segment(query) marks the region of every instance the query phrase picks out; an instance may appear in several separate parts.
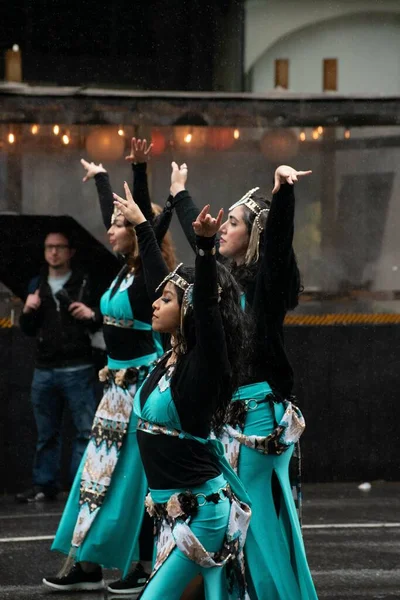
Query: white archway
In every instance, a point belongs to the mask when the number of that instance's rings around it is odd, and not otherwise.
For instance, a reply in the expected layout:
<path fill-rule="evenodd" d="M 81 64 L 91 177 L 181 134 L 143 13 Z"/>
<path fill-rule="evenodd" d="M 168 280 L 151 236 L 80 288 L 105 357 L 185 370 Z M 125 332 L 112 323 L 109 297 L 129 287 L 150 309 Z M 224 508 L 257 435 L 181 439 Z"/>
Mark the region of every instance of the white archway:
<path fill-rule="evenodd" d="M 294 30 L 280 38 L 266 49 L 263 54 L 252 66 L 252 91 L 258 93 L 266 92 L 274 89 L 274 61 L 278 58 L 286 58 L 290 60 L 289 90 L 296 93 L 322 93 L 322 62 L 324 58 L 338 58 L 338 92 L 346 94 L 400 94 L 400 64 L 398 60 L 400 53 L 400 9 L 396 14 L 378 13 L 360 13 L 337 18 L 333 18 Z"/>
<path fill-rule="evenodd" d="M 245 42 L 245 72 L 249 71 L 256 62 L 265 52 L 269 48 L 282 38 L 300 29 L 327 21 L 331 19 L 344 18 L 352 18 L 357 15 L 366 13 L 373 14 L 385 13 L 400 14 L 400 2 L 396 0 L 345 0 L 317 0 L 284 0 L 247 0 L 246 5 Z"/>

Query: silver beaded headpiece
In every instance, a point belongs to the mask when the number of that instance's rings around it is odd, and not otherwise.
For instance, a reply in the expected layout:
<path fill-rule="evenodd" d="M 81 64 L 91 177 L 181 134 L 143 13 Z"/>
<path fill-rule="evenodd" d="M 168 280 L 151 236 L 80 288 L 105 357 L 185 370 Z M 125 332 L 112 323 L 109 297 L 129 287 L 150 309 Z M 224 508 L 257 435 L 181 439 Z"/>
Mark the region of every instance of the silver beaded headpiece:
<path fill-rule="evenodd" d="M 260 236 L 263 230 L 260 220 L 261 215 L 269 212 L 269 208 L 262 209 L 251 196 L 261 188 L 255 187 L 247 192 L 243 197 L 229 208 L 230 211 L 239 206 L 244 205 L 256 215 L 253 224 L 245 259 L 246 264 L 259 260 L 259 248 Z"/>

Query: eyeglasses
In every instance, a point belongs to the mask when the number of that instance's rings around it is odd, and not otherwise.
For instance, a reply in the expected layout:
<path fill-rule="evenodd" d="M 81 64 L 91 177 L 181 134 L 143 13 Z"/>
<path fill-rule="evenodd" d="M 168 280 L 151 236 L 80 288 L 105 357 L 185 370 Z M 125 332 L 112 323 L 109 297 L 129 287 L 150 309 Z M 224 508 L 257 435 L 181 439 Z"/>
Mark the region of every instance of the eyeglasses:
<path fill-rule="evenodd" d="M 65 244 L 53 244 L 55 245 L 50 244 L 46 244 L 45 247 L 45 251 L 50 251 L 54 250 L 59 251 L 65 250 L 69 248 L 69 246 Z"/>

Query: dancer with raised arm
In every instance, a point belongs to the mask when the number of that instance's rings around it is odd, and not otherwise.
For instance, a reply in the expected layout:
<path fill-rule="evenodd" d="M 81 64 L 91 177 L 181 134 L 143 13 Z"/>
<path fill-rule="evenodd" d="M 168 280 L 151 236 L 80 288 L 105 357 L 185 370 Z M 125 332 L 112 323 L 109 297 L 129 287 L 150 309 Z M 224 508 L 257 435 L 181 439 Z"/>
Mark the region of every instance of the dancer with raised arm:
<path fill-rule="evenodd" d="M 249 372 L 246 380 L 233 397 L 230 409 L 230 419 L 220 438 L 224 444 L 227 456 L 246 488 L 252 501 L 253 514 L 245 547 L 246 575 L 250 598 L 254 600 L 313 600 L 317 597 L 307 562 L 300 526 L 288 476 L 288 467 L 295 446 L 304 428 L 304 420 L 299 410 L 292 404 L 290 396 L 293 384 L 293 372 L 285 352 L 283 340 L 283 324 L 286 312 L 297 305 L 300 286 L 300 277 L 292 245 L 293 237 L 295 199 L 292 186 L 301 178 L 309 175 L 312 171 L 297 171 L 287 165 L 276 168 L 272 201 L 258 193 L 258 188 L 253 188 L 231 207 L 227 219 L 220 227 L 219 253 L 242 289 L 242 302 L 246 312 L 252 316 L 255 328 L 253 352 L 248 361 Z M 191 224 L 198 210 L 186 190 L 187 167 L 174 164 L 175 178 L 171 191 L 174 206 L 187 237 L 194 248 L 194 241 Z"/>
<path fill-rule="evenodd" d="M 58 576 L 45 578 L 42 583 L 58 591 L 76 591 L 102 589 L 104 585 L 101 566 L 121 569 L 125 577 L 109 586 L 109 591 L 121 593 L 138 592 L 143 588 L 150 570 L 153 550 L 153 541 L 151 519 L 144 518 L 143 501 L 148 488 L 138 449 L 136 433 L 137 418 L 132 413 L 133 400 L 136 390 L 162 352 L 159 339 L 155 339 L 151 325 L 152 310 L 146 287 L 135 230 L 114 204 L 108 176 L 103 167 L 81 161 L 87 172 L 85 180 L 95 176 L 104 221 L 110 218 L 108 234 L 112 249 L 121 256 L 122 269 L 101 300 L 104 334 L 108 356 L 107 366 L 99 373 L 105 385 L 104 396 L 96 412 L 89 444 L 69 496 L 52 548 L 69 555 L 69 559 Z M 146 181 L 137 186 L 142 208 L 150 223 L 153 217 Z M 172 269 L 175 263 L 172 245 L 163 239 L 161 247 L 166 260 Z M 134 158 L 138 161 L 145 159 L 148 148 L 139 141 L 139 149 L 133 146 Z M 136 567 L 128 574 L 131 564 L 136 562 Z"/>
<path fill-rule="evenodd" d="M 163 262 L 152 231 L 126 189 L 128 201 L 117 197 L 118 205 L 127 219 L 136 224 L 143 267 L 150 293 L 158 284 L 153 305 L 153 329 L 172 335 L 172 350 L 163 356 L 136 395 L 134 410 L 138 417 L 138 442 L 150 489 L 146 502 L 148 511 L 155 519 L 157 534 L 157 556 L 151 577 L 141 597 L 145 600 L 158 598 L 177 600 L 189 582 L 200 572 L 205 580 L 206 598 L 210 600 L 243 599 L 247 597 L 240 559 L 251 509 L 243 502 L 248 499 L 243 487 L 226 460 L 220 441 L 208 438 L 212 427 L 217 430 L 223 425 L 226 409 L 242 373 L 242 355 L 246 350 L 245 318 L 240 305 L 240 291 L 224 266 L 217 266 L 215 254 L 215 237 L 222 219 L 222 210 L 216 220 L 210 216 L 208 205 L 203 209 L 193 224 L 196 237 L 197 252 L 195 269 L 181 266 L 169 273 Z"/>

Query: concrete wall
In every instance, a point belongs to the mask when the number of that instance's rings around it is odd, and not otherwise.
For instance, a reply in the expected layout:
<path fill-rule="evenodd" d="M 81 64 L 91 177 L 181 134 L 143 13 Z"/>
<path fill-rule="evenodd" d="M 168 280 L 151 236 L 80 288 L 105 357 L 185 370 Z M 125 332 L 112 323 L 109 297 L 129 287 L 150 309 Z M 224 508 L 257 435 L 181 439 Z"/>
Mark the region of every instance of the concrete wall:
<path fill-rule="evenodd" d="M 356 15 L 350 19 L 346 17 L 327 21 L 298 30 L 282 38 L 268 49 L 254 64 L 252 70 L 253 92 L 263 92 L 274 89 L 274 59 L 289 58 L 289 88 L 291 92 L 308 93 L 319 93 L 323 91 L 323 58 L 336 58 L 338 62 L 338 93 L 389 94 L 400 93 L 400 65 L 398 58 L 400 51 L 400 16 L 388 15 Z"/>
<path fill-rule="evenodd" d="M 397 59 L 400 48 L 400 3 L 396 0 L 340 0 L 333 2 L 326 0 L 287 0 L 283 3 L 276 0 L 249 0 L 246 5 L 245 42 L 245 71 L 251 74 L 251 91 L 264 92 L 274 88 L 274 59 L 287 57 L 290 61 L 290 91 L 310 93 L 322 92 L 322 59 L 327 58 L 337 58 L 339 62 L 338 92 L 343 93 L 381 93 L 388 94 L 400 92 L 400 67 Z"/>

